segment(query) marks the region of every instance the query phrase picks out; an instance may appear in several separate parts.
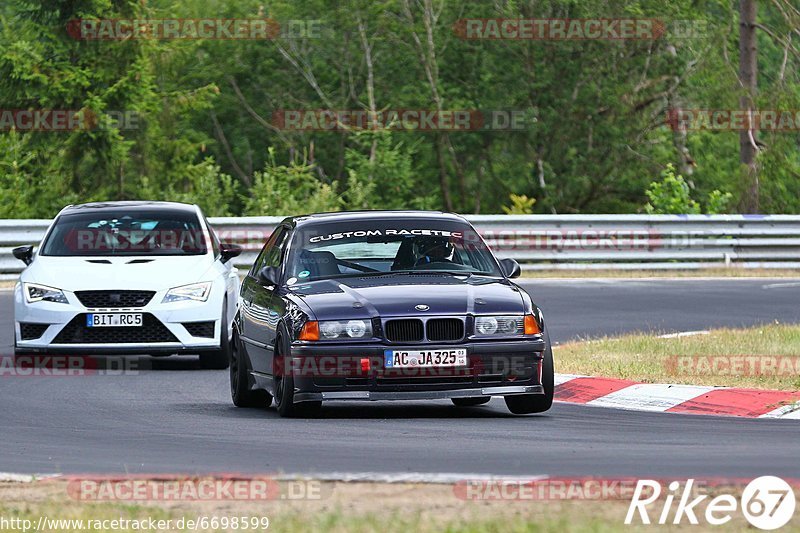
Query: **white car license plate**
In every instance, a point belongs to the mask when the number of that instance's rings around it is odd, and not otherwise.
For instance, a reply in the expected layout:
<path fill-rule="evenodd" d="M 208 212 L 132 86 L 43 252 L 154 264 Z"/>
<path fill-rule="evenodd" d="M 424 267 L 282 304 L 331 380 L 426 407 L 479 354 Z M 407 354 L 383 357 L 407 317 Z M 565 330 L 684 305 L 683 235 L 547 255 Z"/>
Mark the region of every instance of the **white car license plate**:
<path fill-rule="evenodd" d="M 141 327 L 143 324 L 143 315 L 140 313 L 119 313 L 109 314 L 105 313 L 101 314 L 96 313 L 87 315 L 86 323 L 87 327 Z"/>
<path fill-rule="evenodd" d="M 385 350 L 385 368 L 406 368 L 429 367 L 444 367 L 467 366 L 467 350 L 462 348 L 456 349 L 418 350 Z"/>

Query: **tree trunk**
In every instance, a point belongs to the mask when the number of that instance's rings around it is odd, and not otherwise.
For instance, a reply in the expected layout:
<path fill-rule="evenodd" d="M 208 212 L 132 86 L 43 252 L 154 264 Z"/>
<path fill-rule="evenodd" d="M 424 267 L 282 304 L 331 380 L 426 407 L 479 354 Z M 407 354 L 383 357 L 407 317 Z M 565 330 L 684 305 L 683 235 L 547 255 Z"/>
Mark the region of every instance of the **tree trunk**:
<path fill-rule="evenodd" d="M 754 110 L 757 87 L 757 51 L 756 34 L 757 0 L 740 0 L 740 40 L 739 75 L 742 93 L 740 100 L 740 109 L 750 111 Z M 757 133 L 752 118 L 749 122 L 749 129 L 740 130 L 740 163 L 744 173 L 746 185 L 746 196 L 741 203 L 745 213 L 757 213 L 759 209 L 759 181 L 756 160 L 757 149 L 756 140 Z"/>

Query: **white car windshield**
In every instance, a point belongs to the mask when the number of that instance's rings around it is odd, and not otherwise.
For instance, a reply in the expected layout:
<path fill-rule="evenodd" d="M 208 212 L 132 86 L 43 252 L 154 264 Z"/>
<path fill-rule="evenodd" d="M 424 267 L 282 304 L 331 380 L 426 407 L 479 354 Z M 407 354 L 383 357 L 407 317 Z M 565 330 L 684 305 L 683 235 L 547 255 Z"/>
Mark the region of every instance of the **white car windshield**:
<path fill-rule="evenodd" d="M 103 210 L 83 213 L 67 213 L 60 216 L 42 248 L 41 256 L 98 256 L 121 255 L 129 256 L 160 255 L 202 255 L 206 253 L 208 236 L 194 213 L 175 210 L 132 211 L 128 210 Z"/>

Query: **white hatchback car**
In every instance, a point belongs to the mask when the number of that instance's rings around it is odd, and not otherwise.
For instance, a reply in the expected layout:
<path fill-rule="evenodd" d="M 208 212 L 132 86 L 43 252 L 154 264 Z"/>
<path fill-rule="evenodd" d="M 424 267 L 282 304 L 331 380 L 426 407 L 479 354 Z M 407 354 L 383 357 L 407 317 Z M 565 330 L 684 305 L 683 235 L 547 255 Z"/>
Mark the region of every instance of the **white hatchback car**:
<path fill-rule="evenodd" d="M 14 249 L 14 256 L 28 264 L 15 287 L 15 354 L 59 353 L 87 355 L 144 354 L 158 356 L 186 353 L 200 355 L 202 366 L 209 368 L 226 368 L 229 363 L 229 338 L 239 291 L 238 273 L 229 260 L 242 252 L 240 246 L 220 243 L 198 206 L 178 203 L 132 201 L 83 204 L 65 207 L 57 216 L 47 231 L 36 253 L 31 245 Z"/>

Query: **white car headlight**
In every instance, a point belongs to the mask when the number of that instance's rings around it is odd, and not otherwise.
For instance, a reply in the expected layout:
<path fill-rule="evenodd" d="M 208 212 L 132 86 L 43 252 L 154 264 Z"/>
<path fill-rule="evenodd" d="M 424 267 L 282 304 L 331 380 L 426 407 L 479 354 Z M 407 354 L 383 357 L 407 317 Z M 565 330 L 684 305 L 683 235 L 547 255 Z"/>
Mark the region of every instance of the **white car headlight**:
<path fill-rule="evenodd" d="M 319 321 L 320 338 L 328 340 L 340 338 L 366 338 L 372 336 L 372 330 L 371 321 L 367 320 L 351 320 L 347 321 Z"/>
<path fill-rule="evenodd" d="M 167 303 L 190 300 L 197 301 L 206 301 L 210 293 L 212 282 L 202 282 L 183 286 L 170 289 L 165 296 L 162 303 Z"/>
<path fill-rule="evenodd" d="M 479 316 L 475 318 L 475 331 L 477 335 L 486 336 L 506 336 L 522 334 L 524 331 L 524 317 L 521 315 L 513 316 Z"/>
<path fill-rule="evenodd" d="M 23 283 L 23 290 L 25 294 L 26 301 L 29 303 L 44 301 L 60 303 L 68 303 L 68 302 L 62 290 L 42 285 L 31 283 Z"/>

